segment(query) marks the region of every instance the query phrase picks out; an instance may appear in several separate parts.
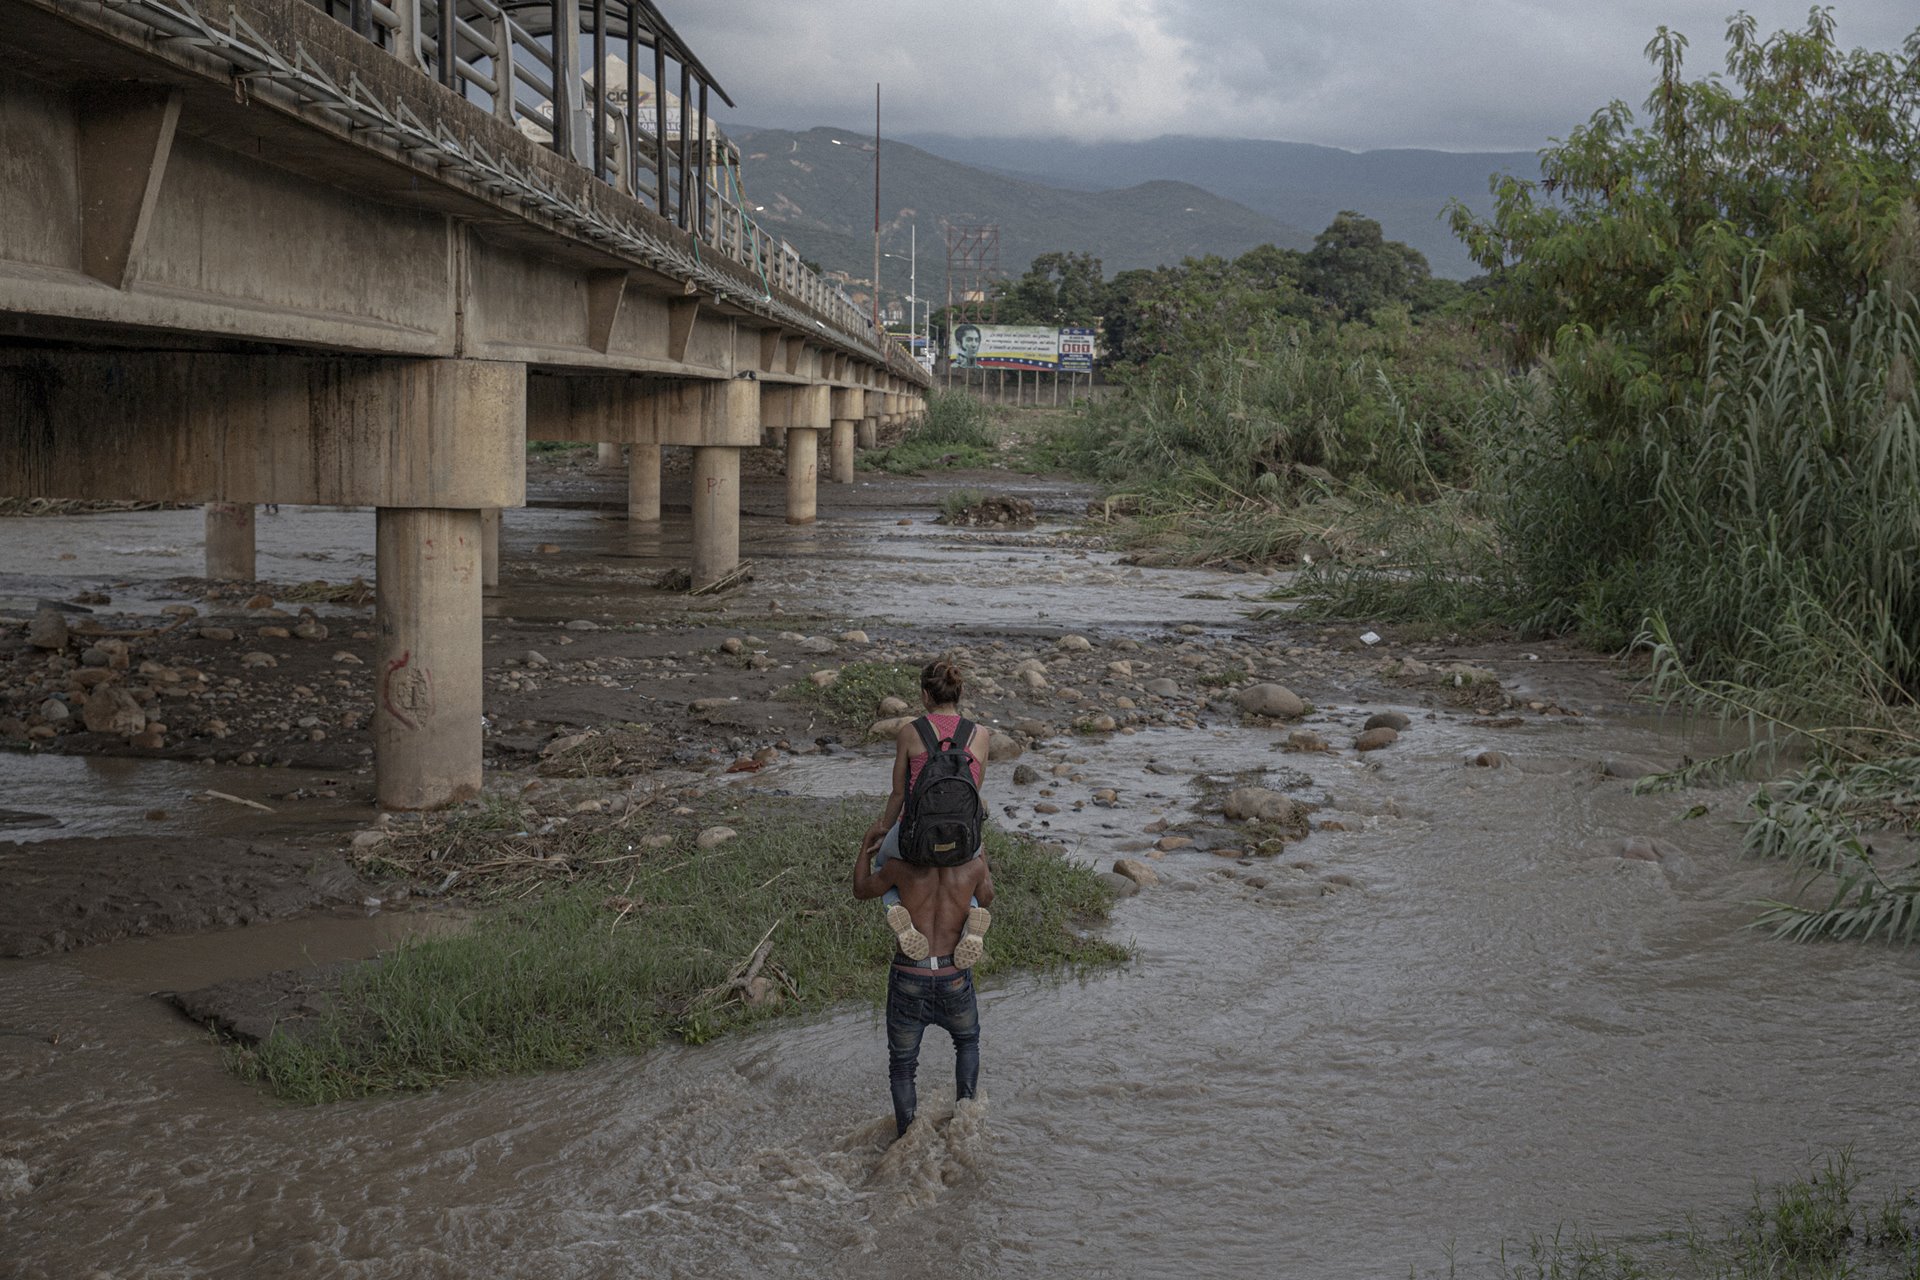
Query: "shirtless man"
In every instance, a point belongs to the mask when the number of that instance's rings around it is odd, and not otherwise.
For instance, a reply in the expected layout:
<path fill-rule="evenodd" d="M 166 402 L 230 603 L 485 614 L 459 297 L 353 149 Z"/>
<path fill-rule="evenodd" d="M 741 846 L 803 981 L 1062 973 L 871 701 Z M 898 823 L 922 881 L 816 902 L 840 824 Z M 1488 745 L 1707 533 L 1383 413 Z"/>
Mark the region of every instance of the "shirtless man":
<path fill-rule="evenodd" d="M 870 864 L 876 841 L 864 842 L 854 865 L 853 892 L 856 899 L 871 899 L 896 888 L 915 926 L 930 942 L 932 954 L 918 962 L 897 951 L 890 966 L 887 1015 L 890 1084 L 898 1135 L 905 1133 L 917 1112 L 916 1073 L 922 1038 L 927 1025 L 939 1025 L 951 1035 L 956 1053 L 956 1098 L 975 1097 L 979 1063 L 979 1025 L 972 971 L 954 966 L 952 953 L 966 927 L 971 903 L 990 907 L 994 896 L 992 877 L 984 854 L 953 868 L 923 868 L 892 858 L 875 871 Z"/>

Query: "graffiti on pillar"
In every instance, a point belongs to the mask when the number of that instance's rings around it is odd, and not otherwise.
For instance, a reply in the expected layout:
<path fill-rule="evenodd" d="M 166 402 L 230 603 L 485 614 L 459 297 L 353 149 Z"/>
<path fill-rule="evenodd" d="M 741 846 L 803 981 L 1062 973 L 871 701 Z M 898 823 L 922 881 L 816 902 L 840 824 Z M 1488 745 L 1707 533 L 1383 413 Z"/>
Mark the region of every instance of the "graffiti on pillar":
<path fill-rule="evenodd" d="M 418 729 L 421 721 L 431 716 L 433 711 L 433 692 L 430 672 L 411 664 L 411 651 L 407 650 L 398 658 L 389 661 L 382 682 L 382 701 L 387 713 L 409 730 Z"/>

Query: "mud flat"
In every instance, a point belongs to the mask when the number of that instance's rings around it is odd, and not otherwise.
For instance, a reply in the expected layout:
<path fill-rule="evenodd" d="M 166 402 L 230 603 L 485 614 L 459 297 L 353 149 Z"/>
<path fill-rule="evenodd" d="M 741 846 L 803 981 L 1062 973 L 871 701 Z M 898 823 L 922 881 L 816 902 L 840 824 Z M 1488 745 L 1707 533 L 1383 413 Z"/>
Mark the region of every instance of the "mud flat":
<path fill-rule="evenodd" d="M 1550 646 L 1455 648 L 1245 616 L 1260 577 L 1133 567 L 1065 527 L 1086 496 L 1067 485 L 999 477 L 869 480 L 826 497 L 819 526 L 788 530 L 776 482 L 749 488 L 743 534 L 754 582 L 715 601 L 653 588 L 685 555 L 670 512 L 665 534 L 626 529 L 619 478 L 564 470 L 540 479 L 534 508 L 508 515 L 502 591 L 488 603 L 490 785 L 569 817 L 671 785 L 747 806 L 766 793 L 826 799 L 883 790 L 886 762 L 863 697 L 934 652 L 958 651 L 973 675 L 972 711 L 1005 739 L 987 794 L 997 821 L 1134 886 L 1108 932 L 1136 955 L 1127 968 L 1077 980 L 1001 977 L 983 991 L 985 1103 L 946 1111 L 890 1150 L 880 1020 L 865 1006 L 558 1072 L 307 1110 L 279 1105 L 230 1076 L 204 1032 L 147 993 L 354 959 L 444 915 L 445 899 L 406 897 L 378 863 L 361 725 L 365 611 L 343 602 L 310 605 L 326 640 L 259 635 L 301 621 L 284 592 L 310 575 L 347 582 L 363 513 L 290 513 L 285 528 L 343 558 L 210 602 L 165 566 L 149 578 L 91 568 L 89 545 L 130 545 L 111 523 L 137 520 L 144 540 L 174 512 L 60 518 L 74 561 L 34 560 L 32 524 L 8 525 L 0 582 L 8 617 L 92 590 L 104 630 L 164 625 L 168 603 L 233 620 L 236 640 L 136 636 L 125 671 L 166 709 L 166 745 L 146 749 L 65 730 L 5 762 L 48 773 L 9 791 L 8 886 L 61 870 L 6 926 L 42 954 L 0 968 L 0 1225 L 15 1274 L 900 1275 L 941 1257 L 945 1275 L 1441 1274 L 1449 1241 L 1469 1274 L 1507 1237 L 1568 1219 L 1623 1233 L 1744 1206 L 1749 1183 L 1801 1170 L 1808 1153 L 1851 1145 L 1868 1175 L 1901 1168 L 1920 1133 L 1912 957 L 1878 949 L 1782 946 L 1743 930 L 1754 899 L 1781 891 L 1777 869 L 1738 858 L 1739 789 L 1633 796 L 1630 778 L 1699 748 L 1679 727 L 1648 719 L 1607 665 Z M 150 912 L 146 939 L 92 943 L 64 913 L 143 893 L 127 862 L 153 838 L 227 848 L 260 878 L 214 876 L 184 892 L 206 917 Z M 1035 502 L 1036 530 L 987 533 L 932 524 L 943 494 L 963 484 Z M 48 658 L 2 649 L 11 715 L 39 704 Z M 77 841 L 115 842 L 122 852 L 89 869 Z M 939 1044 L 926 1055 L 922 1093 L 939 1097 Z M 249 919 L 189 945 L 165 935 Z M 276 526 L 262 519 L 262 564 L 274 566 Z"/>

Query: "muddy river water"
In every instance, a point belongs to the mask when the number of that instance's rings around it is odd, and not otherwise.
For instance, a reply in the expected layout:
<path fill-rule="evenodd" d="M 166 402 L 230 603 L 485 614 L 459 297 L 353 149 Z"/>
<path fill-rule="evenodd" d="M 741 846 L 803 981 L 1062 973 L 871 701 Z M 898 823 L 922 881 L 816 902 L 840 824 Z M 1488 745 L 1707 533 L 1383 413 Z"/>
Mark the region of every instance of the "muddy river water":
<path fill-rule="evenodd" d="M 566 1072 L 314 1109 L 282 1106 L 232 1078 L 204 1034 L 144 993 L 252 965 L 256 971 L 381 945 L 363 919 L 299 921 L 195 939 L 124 943 L 0 967 L 0 1275 L 26 1277 L 1236 1276 L 1375 1277 L 1485 1270 L 1502 1240 L 1570 1220 L 1607 1232 L 1646 1232 L 1692 1210 L 1710 1220 L 1743 1204 L 1749 1187 L 1847 1145 L 1870 1174 L 1906 1174 L 1919 1141 L 1920 964 L 1884 948 L 1783 946 L 1745 929 L 1754 900 L 1783 890 L 1779 869 L 1738 857 L 1740 789 L 1639 796 L 1595 767 L 1610 756 L 1670 762 L 1689 748 L 1680 728 L 1624 713 L 1619 695 L 1499 736 L 1407 701 L 1415 725 L 1390 752 L 1281 756 L 1272 730 L 1155 728 L 1074 743 L 1087 785 L 1115 787 L 1127 804 L 1051 814 L 1047 833 L 1103 868 L 1155 818 L 1190 814 L 1206 778 L 1269 767 L 1348 830 L 1316 831 L 1295 853 L 1358 887 L 1283 905 L 1247 881 L 1277 871 L 1184 851 L 1155 862 L 1163 882 L 1118 905 L 1111 928 L 1136 959 L 1088 979 L 1003 978 L 982 991 L 984 1101 L 952 1112 L 942 1036 L 930 1036 L 921 1081 L 938 1117 L 891 1148 L 880 1014 L 865 1008 Z M 1247 577 L 1121 567 L 1110 555 L 991 544 L 897 523 L 911 488 L 792 535 L 770 518 L 748 521 L 746 550 L 763 571 L 733 607 L 755 617 L 774 599 L 871 625 L 1152 635 L 1188 623 L 1224 634 L 1285 626 L 1244 620 Z M 515 553 L 539 541 L 616 563 L 679 554 L 575 510 L 536 510 L 509 516 L 507 595 L 536 571 Z M 794 758 L 739 785 L 822 796 L 884 790 L 885 757 Z M 116 766 L 65 805 L 87 831 L 131 821 L 173 766 Z M 58 765 L 20 772 L 4 758 L 11 808 L 59 807 Z M 1391 702 L 1333 694 L 1310 723 L 1334 737 Z M 185 512 L 132 515 L 128 545 L 162 546 Z M 1613 842 L 1638 834 L 1675 846 L 1661 864 L 1610 857 Z M 15 587 L 52 574 L 6 554 L 0 572 Z M 1505 769 L 1466 769 L 1463 757 L 1491 745 L 1513 757 Z M 548 589 L 562 613 L 568 593 L 600 590 L 590 572 Z M 1498 674 L 1555 693 L 1547 665 Z M 348 513 L 328 553 L 357 555 Z"/>

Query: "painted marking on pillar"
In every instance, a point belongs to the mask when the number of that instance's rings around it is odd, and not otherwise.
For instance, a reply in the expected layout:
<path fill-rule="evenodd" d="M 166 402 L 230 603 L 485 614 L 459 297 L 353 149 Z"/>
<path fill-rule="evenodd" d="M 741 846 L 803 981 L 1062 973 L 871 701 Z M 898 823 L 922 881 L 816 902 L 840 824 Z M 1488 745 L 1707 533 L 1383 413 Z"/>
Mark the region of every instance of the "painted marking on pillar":
<path fill-rule="evenodd" d="M 406 650 L 399 658 L 389 661 L 382 683 L 382 702 L 389 714 L 407 729 L 416 731 L 420 726 L 419 721 L 431 716 L 433 709 L 432 681 L 430 673 L 421 668 L 411 666 L 411 650 Z"/>

